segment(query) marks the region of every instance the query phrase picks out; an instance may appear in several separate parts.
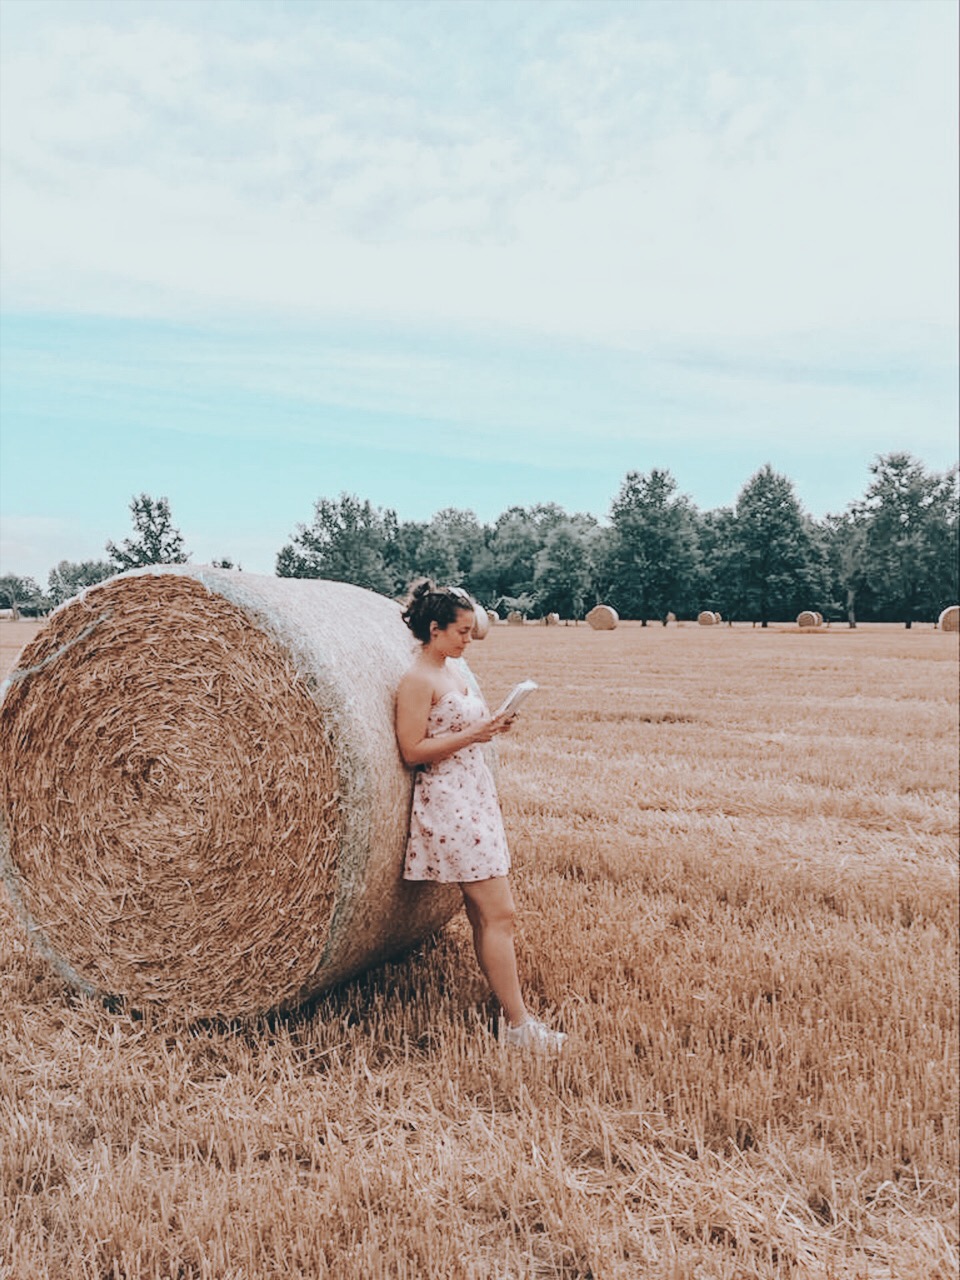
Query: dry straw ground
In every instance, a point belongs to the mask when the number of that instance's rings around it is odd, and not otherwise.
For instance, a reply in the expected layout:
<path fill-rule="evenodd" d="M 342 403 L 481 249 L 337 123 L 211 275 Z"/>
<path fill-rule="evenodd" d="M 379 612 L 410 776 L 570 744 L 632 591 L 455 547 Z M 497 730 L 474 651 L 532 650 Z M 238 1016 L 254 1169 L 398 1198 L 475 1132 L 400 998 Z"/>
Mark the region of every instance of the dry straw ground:
<path fill-rule="evenodd" d="M 611 634 L 581 628 L 498 628 L 469 655 L 491 698 L 528 674 L 543 685 L 502 750 L 500 780 L 521 913 L 520 963 L 534 1005 L 571 1034 L 559 1063 L 510 1058 L 487 1038 L 488 1005 L 461 918 L 407 959 L 366 975 L 295 1016 L 249 1026 L 180 1028 L 111 1013 L 70 993 L 22 943 L 5 904 L 0 914 L 0 1275 L 21 1280 L 162 1277 L 258 1280 L 262 1277 L 522 1278 L 953 1280 L 957 1266 L 957 638 L 928 629 L 652 628 L 623 624 Z"/>

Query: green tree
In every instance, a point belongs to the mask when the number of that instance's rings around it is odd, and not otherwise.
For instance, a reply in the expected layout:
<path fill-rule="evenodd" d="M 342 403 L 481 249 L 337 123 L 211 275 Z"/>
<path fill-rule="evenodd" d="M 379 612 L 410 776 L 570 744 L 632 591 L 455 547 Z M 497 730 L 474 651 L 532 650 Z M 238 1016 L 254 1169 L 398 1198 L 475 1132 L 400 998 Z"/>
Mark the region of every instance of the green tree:
<path fill-rule="evenodd" d="M 921 616 L 936 616 L 944 605 L 956 602 L 958 569 L 957 524 L 957 469 L 943 474 L 927 472 L 921 462 L 904 451 L 879 456 L 870 468 L 873 478 L 861 503 L 855 505 L 856 516 L 864 528 L 866 579 L 876 594 L 883 616 L 903 621 L 908 629 Z"/>
<path fill-rule="evenodd" d="M 742 489 L 736 504 L 736 539 L 740 579 L 739 593 L 746 615 L 766 627 L 772 618 L 794 617 L 801 609 L 818 607 L 821 587 L 818 558 L 812 542 L 811 524 L 804 515 L 790 480 L 766 464 Z"/>
<path fill-rule="evenodd" d="M 313 525 L 299 524 L 291 541 L 277 555 L 276 573 L 282 577 L 322 578 L 350 583 L 389 595 L 396 591 L 395 577 L 386 560 L 390 541 L 396 530 L 396 518 L 393 512 L 386 513 L 353 495 L 342 493 L 336 501 L 323 498 L 316 501 Z"/>
<path fill-rule="evenodd" d="M 429 526 L 423 522 L 398 522 L 393 512 L 388 510 L 384 514 L 385 545 L 384 552 L 385 564 L 393 582 L 393 595 L 403 594 L 414 579 L 419 576 L 420 548 Z"/>
<path fill-rule="evenodd" d="M 837 611 L 845 612 L 850 629 L 856 627 L 858 610 L 862 611 L 863 603 L 869 609 L 873 596 L 867 571 L 867 551 L 865 522 L 862 513 L 853 508 L 839 515 L 827 515 L 825 523 L 828 553 L 832 582 L 831 598 L 836 601 Z"/>
<path fill-rule="evenodd" d="M 419 547 L 417 569 L 418 575 L 429 576 L 439 583 L 450 585 L 463 585 L 470 575 L 474 560 L 484 546 L 484 534 L 473 511 L 447 508 L 436 513 L 427 527 Z"/>
<path fill-rule="evenodd" d="M 155 500 L 144 492 L 132 499 L 130 505 L 135 535 L 134 539 L 126 538 L 119 547 L 112 541 L 107 541 L 106 548 L 115 571 L 119 571 L 157 564 L 185 563 L 190 555 L 184 551 L 182 534 L 173 527 L 168 498 L 162 497 Z"/>
<path fill-rule="evenodd" d="M 589 595 L 593 580 L 591 571 L 590 554 L 593 529 L 581 521 L 567 519 L 552 527 L 548 533 L 543 548 L 536 554 L 534 583 L 539 611 L 543 614 L 556 612 L 566 617 L 579 618 L 583 615 L 585 602 Z"/>
<path fill-rule="evenodd" d="M 569 516 L 557 503 L 539 503 L 529 507 L 515 506 L 509 508 L 499 516 L 487 538 L 487 547 L 495 567 L 495 574 L 487 574 L 486 590 L 481 592 L 481 597 L 516 598 L 528 596 L 536 600 L 537 558 L 552 530 L 569 521 L 594 527 L 596 523 L 593 517 L 580 514 Z M 490 562 L 481 556 L 479 561 L 487 567 Z"/>
<path fill-rule="evenodd" d="M 687 497 L 676 494 L 676 482 L 668 470 L 652 469 L 648 476 L 635 471 L 629 471 L 611 508 L 611 522 L 614 532 L 614 555 L 616 582 L 612 603 L 624 616 L 641 619 L 645 625 L 650 616 L 665 619 L 668 612 L 688 612 L 695 594 L 699 556 L 697 541 L 695 510 Z"/>
<path fill-rule="evenodd" d="M 591 581 L 589 600 L 592 604 L 606 603 L 613 599 L 616 589 L 617 573 L 616 536 L 613 527 L 607 526 L 595 526 L 589 536 L 588 547 L 588 565 Z"/>
<path fill-rule="evenodd" d="M 537 555 L 543 544 L 542 534 L 535 517 L 525 508 L 516 506 L 508 509 L 499 516 L 494 526 L 489 545 L 497 570 L 495 587 L 496 597 L 534 596 L 535 564 Z"/>
<path fill-rule="evenodd" d="M 17 618 L 22 613 L 35 615 L 44 611 L 47 604 L 41 589 L 33 578 L 9 574 L 0 577 L 0 608 L 11 609 Z"/>
<path fill-rule="evenodd" d="M 58 605 L 78 594 L 85 588 L 100 582 L 114 574 L 115 568 L 107 561 L 70 562 L 62 559 L 54 569 L 50 570 L 48 577 L 48 594 L 53 604 Z"/>
<path fill-rule="evenodd" d="M 697 594 L 696 613 L 702 609 L 719 612 L 730 621 L 745 615 L 736 515 L 732 508 L 719 508 L 698 515 L 698 543 L 700 554 L 697 577 Z"/>
<path fill-rule="evenodd" d="M 472 559 L 470 571 L 464 577 L 463 585 L 474 599 L 489 606 L 497 599 L 497 590 L 498 568 L 495 558 L 485 540 L 491 535 L 489 529 L 484 528 L 485 545 L 477 549 Z"/>

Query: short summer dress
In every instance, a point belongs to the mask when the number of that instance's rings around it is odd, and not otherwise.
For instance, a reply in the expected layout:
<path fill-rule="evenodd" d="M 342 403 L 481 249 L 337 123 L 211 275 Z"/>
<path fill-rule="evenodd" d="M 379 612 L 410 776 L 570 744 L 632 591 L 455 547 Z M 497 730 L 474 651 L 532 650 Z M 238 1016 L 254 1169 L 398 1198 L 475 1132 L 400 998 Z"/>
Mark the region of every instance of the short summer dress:
<path fill-rule="evenodd" d="M 416 777 L 403 878 L 450 883 L 473 882 L 506 875 L 510 867 L 510 857 L 494 780 L 479 744 L 474 744 L 430 765 L 420 766 Z M 445 693 L 431 708 L 427 723 L 427 737 L 462 731 L 489 714 L 484 700 L 474 693 L 455 690 Z"/>

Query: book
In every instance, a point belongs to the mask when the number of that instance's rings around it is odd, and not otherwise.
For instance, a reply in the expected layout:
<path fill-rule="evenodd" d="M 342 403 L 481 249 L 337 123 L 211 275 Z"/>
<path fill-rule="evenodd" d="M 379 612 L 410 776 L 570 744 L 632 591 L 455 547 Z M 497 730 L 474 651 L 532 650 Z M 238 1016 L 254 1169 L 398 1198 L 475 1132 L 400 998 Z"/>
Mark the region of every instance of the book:
<path fill-rule="evenodd" d="M 540 687 L 533 680 L 527 679 L 517 684 L 495 713 L 494 719 L 515 714 L 521 704 L 528 695 Z"/>

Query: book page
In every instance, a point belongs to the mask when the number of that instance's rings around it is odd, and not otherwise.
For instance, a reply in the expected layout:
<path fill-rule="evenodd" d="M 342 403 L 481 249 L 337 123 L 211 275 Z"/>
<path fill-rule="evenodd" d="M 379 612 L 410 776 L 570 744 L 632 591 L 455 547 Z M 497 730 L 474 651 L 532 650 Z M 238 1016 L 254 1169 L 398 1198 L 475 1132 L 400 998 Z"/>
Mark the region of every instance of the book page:
<path fill-rule="evenodd" d="M 496 712 L 494 719 L 515 714 L 520 705 L 528 695 L 539 687 L 534 681 L 529 679 L 517 684 Z"/>

